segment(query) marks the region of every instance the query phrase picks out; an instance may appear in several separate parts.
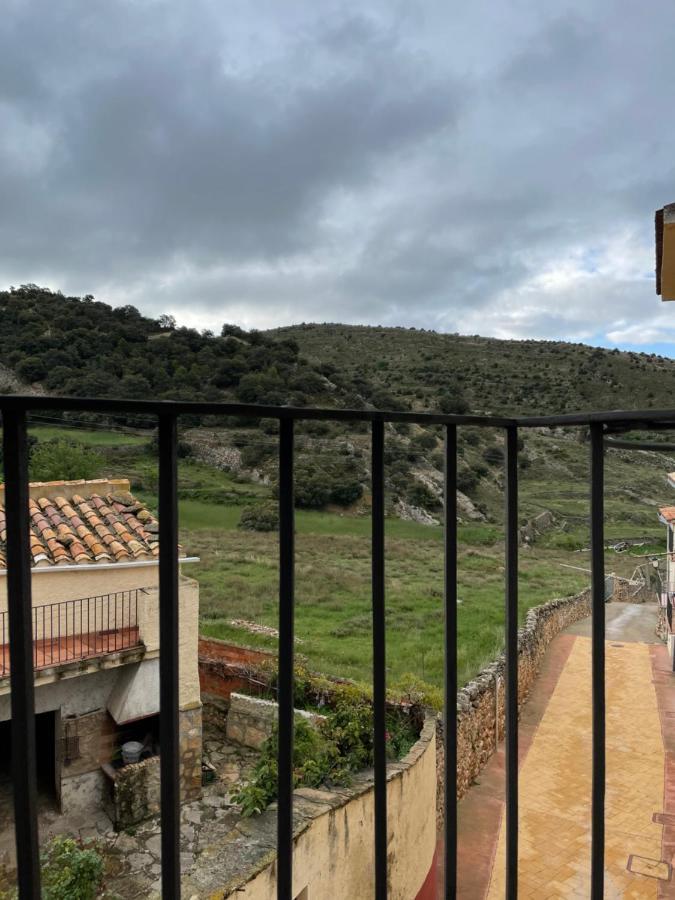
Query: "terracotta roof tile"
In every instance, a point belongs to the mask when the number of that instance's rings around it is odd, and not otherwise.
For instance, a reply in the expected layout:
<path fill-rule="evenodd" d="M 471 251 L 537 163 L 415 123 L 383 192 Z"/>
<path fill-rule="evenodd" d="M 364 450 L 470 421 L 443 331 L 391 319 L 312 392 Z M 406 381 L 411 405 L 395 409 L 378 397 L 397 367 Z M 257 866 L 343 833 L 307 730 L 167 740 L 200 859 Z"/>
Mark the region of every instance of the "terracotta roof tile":
<path fill-rule="evenodd" d="M 29 509 L 31 529 L 30 544 L 33 565 L 41 567 L 70 564 L 93 564 L 105 562 L 119 562 L 157 558 L 159 554 L 158 523 L 152 513 L 128 491 L 109 491 L 110 482 L 71 483 L 72 488 L 78 487 L 81 493 L 65 492 L 68 482 L 56 482 L 51 484 L 36 485 L 29 502 Z M 0 500 L 0 568 L 6 568 L 6 516 L 1 495 Z M 91 489 L 98 485 L 105 489 L 100 493 Z"/>
<path fill-rule="evenodd" d="M 667 523 L 672 524 L 675 520 L 675 506 L 668 506 L 659 509 L 659 514 L 662 519 Z"/>

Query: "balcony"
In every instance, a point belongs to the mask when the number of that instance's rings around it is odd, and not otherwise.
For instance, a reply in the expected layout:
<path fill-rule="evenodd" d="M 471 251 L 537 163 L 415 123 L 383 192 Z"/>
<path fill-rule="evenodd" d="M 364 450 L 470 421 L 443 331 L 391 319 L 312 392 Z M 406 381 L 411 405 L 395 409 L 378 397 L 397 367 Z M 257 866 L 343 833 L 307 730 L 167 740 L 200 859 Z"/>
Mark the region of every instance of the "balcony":
<path fill-rule="evenodd" d="M 145 593 L 144 588 L 97 596 L 51 603 L 32 607 L 32 629 L 33 669 L 38 670 L 48 669 L 74 662 L 95 658 L 142 646 L 138 619 L 139 607 L 139 594 Z M 9 623 L 7 610 L 0 613 L 0 678 L 7 678 L 10 673 Z"/>
<path fill-rule="evenodd" d="M 162 896 L 181 897 L 179 788 L 178 567 L 177 420 L 183 414 L 277 419 L 279 426 L 279 726 L 276 891 L 277 900 L 293 900 L 293 879 L 294 567 L 294 424 L 306 420 L 368 422 L 372 430 L 371 459 L 372 527 L 371 538 L 375 812 L 373 828 L 375 900 L 386 900 L 389 893 L 386 724 L 385 572 L 385 423 L 402 423 L 444 426 L 445 434 L 444 575 L 445 768 L 443 877 L 445 897 L 457 896 L 457 428 L 465 425 L 502 430 L 505 436 L 505 728 L 505 893 L 512 899 L 518 894 L 518 522 L 518 438 L 520 430 L 545 426 L 581 427 L 590 431 L 589 482 L 591 537 L 592 674 L 591 898 L 602 900 L 605 883 L 605 588 L 603 512 L 605 443 L 621 431 L 675 428 L 675 411 L 609 412 L 520 418 L 500 416 L 450 415 L 362 410 L 298 409 L 257 405 L 1 396 L 6 487 L 9 622 L 4 624 L 3 645 L 6 659 L 12 657 L 12 754 L 19 892 L 22 897 L 40 897 L 39 847 L 36 804 L 36 754 L 34 722 L 33 668 L 48 665 L 59 651 L 83 660 L 119 649 L 119 641 L 139 642 L 137 619 L 118 616 L 115 634 L 101 624 L 85 626 L 86 606 L 77 608 L 73 620 L 84 624 L 55 639 L 51 621 L 33 618 L 28 517 L 27 413 L 38 409 L 156 416 L 159 428 L 159 602 L 162 867 Z"/>

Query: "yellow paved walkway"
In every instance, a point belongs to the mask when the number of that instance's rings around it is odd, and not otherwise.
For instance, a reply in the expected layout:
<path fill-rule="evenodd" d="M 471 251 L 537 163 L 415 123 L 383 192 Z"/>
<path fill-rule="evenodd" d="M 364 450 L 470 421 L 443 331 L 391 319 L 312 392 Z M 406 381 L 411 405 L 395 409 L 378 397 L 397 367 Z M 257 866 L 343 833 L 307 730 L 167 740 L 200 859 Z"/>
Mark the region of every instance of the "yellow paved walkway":
<path fill-rule="evenodd" d="M 591 639 L 578 635 L 520 770 L 519 898 L 588 898 L 590 875 L 591 714 Z M 626 870 L 630 854 L 657 862 L 661 857 L 662 826 L 652 823 L 652 814 L 663 809 L 664 775 L 664 753 L 648 644 L 639 643 L 606 644 L 607 761 L 605 897 L 656 898 L 659 882 L 649 864 L 636 859 L 632 868 L 643 866 L 643 875 Z M 502 900 L 504 893 L 504 872 L 505 836 L 502 822 L 488 897 Z"/>

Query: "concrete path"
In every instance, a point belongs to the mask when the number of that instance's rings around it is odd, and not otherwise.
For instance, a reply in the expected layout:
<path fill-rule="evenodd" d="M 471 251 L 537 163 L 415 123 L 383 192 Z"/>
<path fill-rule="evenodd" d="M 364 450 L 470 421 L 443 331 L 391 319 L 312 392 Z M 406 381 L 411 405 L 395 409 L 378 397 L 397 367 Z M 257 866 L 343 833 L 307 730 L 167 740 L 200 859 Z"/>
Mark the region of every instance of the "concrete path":
<path fill-rule="evenodd" d="M 655 607 L 624 604 L 607 605 L 606 680 L 607 724 L 606 859 L 605 897 L 658 898 L 675 897 L 670 865 L 675 847 L 675 682 L 669 667 L 666 649 L 654 636 Z M 522 714 L 520 732 L 520 765 L 519 898 L 588 898 L 590 889 L 591 699 L 591 657 L 590 622 L 587 618 L 553 640 L 540 675 Z M 471 900 L 504 898 L 503 753 L 498 751 L 460 806 L 460 896 Z"/>

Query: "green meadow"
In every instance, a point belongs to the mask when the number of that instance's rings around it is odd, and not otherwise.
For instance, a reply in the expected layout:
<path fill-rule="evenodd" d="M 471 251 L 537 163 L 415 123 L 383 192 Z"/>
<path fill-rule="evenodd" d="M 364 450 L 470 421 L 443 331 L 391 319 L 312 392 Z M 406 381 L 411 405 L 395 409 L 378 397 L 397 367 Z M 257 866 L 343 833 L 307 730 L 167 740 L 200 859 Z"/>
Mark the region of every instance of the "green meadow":
<path fill-rule="evenodd" d="M 201 633 L 274 650 L 277 639 L 255 634 L 231 624 L 236 619 L 276 627 L 278 614 L 278 540 L 276 534 L 242 531 L 237 525 L 243 508 L 272 496 L 269 486 L 249 482 L 188 458 L 180 460 L 180 537 L 185 553 L 201 560 L 184 568 L 186 574 L 199 580 Z M 370 519 L 366 505 L 356 512 L 296 510 L 296 618 L 297 652 L 313 670 L 369 681 L 371 669 L 370 569 Z M 533 435 L 533 465 L 522 475 L 521 520 L 549 508 L 556 516 L 556 526 L 520 553 L 519 610 L 521 621 L 528 609 L 556 597 L 572 594 L 588 586 L 588 500 L 585 480 L 586 452 L 576 441 L 557 438 L 554 442 Z M 443 679 L 443 583 L 442 528 L 389 517 L 386 522 L 386 610 L 388 679 L 393 685 L 409 672 L 438 687 Z M 504 543 L 500 517 L 502 496 L 499 482 L 482 489 L 491 521 L 459 526 L 458 672 L 460 683 L 469 679 L 502 649 L 504 621 Z M 663 530 L 656 518 L 656 504 L 670 500 L 663 478 L 664 464 L 655 454 L 640 454 L 638 461 L 614 452 L 607 457 L 606 534 L 615 537 L 645 536 L 649 543 L 622 555 L 607 550 L 606 570 L 630 575 L 644 553 L 663 550 Z M 111 433 L 40 427 L 31 431 L 41 441 L 62 437 L 89 446 L 98 454 L 100 475 L 131 478 L 132 490 L 152 506 L 156 506 L 157 464 L 147 438 Z M 558 468 L 558 477 L 551 480 L 552 460 Z M 541 463 L 543 450 L 547 452 L 545 472 Z"/>

